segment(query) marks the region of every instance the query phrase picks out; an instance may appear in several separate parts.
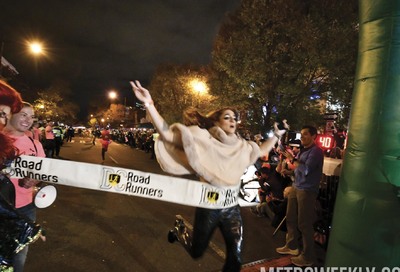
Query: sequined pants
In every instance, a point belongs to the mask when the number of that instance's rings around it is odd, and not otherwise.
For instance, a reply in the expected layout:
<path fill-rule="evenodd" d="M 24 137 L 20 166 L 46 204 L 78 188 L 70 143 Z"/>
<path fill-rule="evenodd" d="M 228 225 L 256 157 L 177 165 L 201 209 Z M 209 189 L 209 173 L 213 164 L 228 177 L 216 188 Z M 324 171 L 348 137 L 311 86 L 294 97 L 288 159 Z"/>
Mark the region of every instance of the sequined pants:
<path fill-rule="evenodd" d="M 28 251 L 29 246 L 26 246 L 26 247 L 14 256 L 13 260 L 14 268 L 14 272 L 22 272 L 24 269 L 25 262 L 27 257 Z M 30 219 L 30 220 L 35 221 L 36 217 L 36 209 L 33 203 L 18 209 L 18 212 Z"/>
<path fill-rule="evenodd" d="M 241 258 L 241 254 L 243 235 L 243 225 L 239 206 L 223 209 L 212 209 L 196 208 L 194 227 L 192 235 L 188 237 L 186 242 L 184 245 L 188 252 L 194 259 L 202 256 L 207 248 L 212 235 L 217 227 L 220 229 L 225 241 L 226 245 L 227 254 L 224 266 L 222 271 L 227 271 L 231 272 L 240 271 L 242 262 Z"/>

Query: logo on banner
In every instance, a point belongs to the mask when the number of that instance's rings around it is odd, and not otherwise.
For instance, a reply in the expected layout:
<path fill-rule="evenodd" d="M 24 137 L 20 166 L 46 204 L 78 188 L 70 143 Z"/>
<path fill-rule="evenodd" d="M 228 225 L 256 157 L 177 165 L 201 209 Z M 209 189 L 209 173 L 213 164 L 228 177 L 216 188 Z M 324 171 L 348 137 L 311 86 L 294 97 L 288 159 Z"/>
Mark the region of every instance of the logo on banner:
<path fill-rule="evenodd" d="M 108 182 L 109 182 L 111 186 L 115 186 L 120 183 L 121 179 L 121 176 L 117 174 L 109 174 L 108 178 Z"/>
<path fill-rule="evenodd" d="M 213 204 L 217 203 L 219 197 L 219 193 L 214 191 L 215 192 L 208 192 L 207 195 L 207 199 L 209 203 L 213 203 Z"/>
<path fill-rule="evenodd" d="M 104 167 L 103 170 L 103 175 L 102 182 L 99 188 L 105 190 L 109 190 L 113 189 L 119 192 L 124 192 L 128 194 L 133 195 L 155 197 L 161 198 L 163 195 L 163 190 L 158 188 L 152 188 L 150 185 L 150 175 L 146 176 L 139 175 L 132 171 L 121 169 L 116 170 L 112 168 Z"/>
<path fill-rule="evenodd" d="M 201 200 L 200 198 L 200 203 L 205 203 L 211 205 L 215 205 L 217 204 L 223 206 L 223 207 L 230 206 L 238 201 L 238 189 L 226 189 L 207 186 L 203 186 L 202 191 Z"/>

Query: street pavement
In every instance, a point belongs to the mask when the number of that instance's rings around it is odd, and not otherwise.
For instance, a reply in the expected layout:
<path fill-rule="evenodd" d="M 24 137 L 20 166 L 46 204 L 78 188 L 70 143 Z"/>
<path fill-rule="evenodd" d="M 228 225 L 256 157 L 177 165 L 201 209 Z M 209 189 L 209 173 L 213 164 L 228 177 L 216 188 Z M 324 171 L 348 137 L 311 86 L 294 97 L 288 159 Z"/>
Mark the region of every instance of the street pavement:
<path fill-rule="evenodd" d="M 30 246 L 28 257 L 25 268 L 25 272 L 49 271 L 152 271 L 220 271 L 223 265 L 225 253 L 223 238 L 217 229 L 209 246 L 203 257 L 193 260 L 178 243 L 170 244 L 167 240 L 168 230 L 172 228 L 176 214 L 181 214 L 188 222 L 193 222 L 195 208 L 161 201 L 59 185 L 56 185 L 58 193 L 56 201 L 48 208 L 37 210 L 37 220 L 46 230 L 47 242 L 39 240 Z M 101 144 L 92 145 L 90 138 L 75 137 L 73 143 L 65 143 L 61 149 L 60 159 L 107 165 L 166 175 L 155 160 L 150 159 L 150 154 L 119 143 L 112 143 L 106 155 L 106 161 L 101 161 Z M 258 217 L 251 213 L 249 207 L 242 207 L 242 214 L 244 225 L 243 263 L 250 263 L 259 260 L 279 257 L 274 248 L 284 245 L 285 233 L 279 230 L 273 237 L 274 230 L 269 219 L 264 217 Z M 318 246 L 318 265 L 323 264 L 324 250 Z M 185 178 L 196 179 L 192 175 Z"/>

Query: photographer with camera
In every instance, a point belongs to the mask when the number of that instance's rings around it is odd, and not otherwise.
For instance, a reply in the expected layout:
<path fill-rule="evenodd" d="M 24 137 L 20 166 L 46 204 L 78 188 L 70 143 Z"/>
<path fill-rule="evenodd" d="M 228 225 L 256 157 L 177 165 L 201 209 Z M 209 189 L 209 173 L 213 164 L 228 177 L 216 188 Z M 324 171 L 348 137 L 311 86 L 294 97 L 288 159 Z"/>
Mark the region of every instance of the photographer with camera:
<path fill-rule="evenodd" d="M 300 152 L 297 159 L 289 152 L 283 153 L 291 162 L 295 167 L 295 178 L 292 191 L 288 194 L 288 205 L 286 215 L 286 221 L 287 229 L 286 242 L 284 246 L 276 249 L 277 253 L 296 256 L 291 258 L 291 262 L 297 266 L 312 266 L 315 260 L 314 243 L 314 230 L 313 226 L 315 219 L 315 206 L 318 193 L 320 180 L 321 180 L 324 157 L 323 151 L 314 143 L 317 135 L 317 129 L 312 126 L 304 126 L 301 131 L 301 143 L 304 147 Z M 302 250 L 299 249 L 299 232 L 300 230 L 302 241 Z"/>
<path fill-rule="evenodd" d="M 297 139 L 289 141 L 289 146 L 285 147 L 281 144 L 279 148 L 280 159 L 277 166 L 276 170 L 281 176 L 283 180 L 283 183 L 287 186 L 291 185 L 294 180 L 294 171 L 296 167 L 294 163 L 294 160 L 296 160 L 300 152 L 301 148 L 301 141 Z M 293 157 L 293 160 L 289 159 L 289 157 Z"/>

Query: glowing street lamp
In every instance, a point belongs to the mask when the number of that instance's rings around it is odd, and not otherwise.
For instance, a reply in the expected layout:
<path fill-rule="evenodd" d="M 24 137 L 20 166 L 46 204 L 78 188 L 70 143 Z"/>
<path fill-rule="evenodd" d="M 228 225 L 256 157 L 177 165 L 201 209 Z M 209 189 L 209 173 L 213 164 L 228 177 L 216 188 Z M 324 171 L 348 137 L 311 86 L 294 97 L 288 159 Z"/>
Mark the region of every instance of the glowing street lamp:
<path fill-rule="evenodd" d="M 27 41 L 25 42 L 27 49 L 27 51 L 31 54 L 35 56 L 43 55 L 45 54 L 45 50 L 41 42 L 35 41 L 33 42 Z M 0 49 L 0 78 L 2 75 L 2 65 L 7 66 L 13 70 L 17 75 L 18 73 L 16 70 L 3 56 L 4 49 L 6 41 L 2 40 L 1 42 Z M 8 40 L 7 43 L 9 42 Z"/>
<path fill-rule="evenodd" d="M 28 47 L 31 53 L 35 55 L 40 55 L 44 53 L 44 51 L 43 47 L 41 43 L 36 41 L 32 41 L 34 42 L 28 42 Z"/>
<path fill-rule="evenodd" d="M 117 96 L 117 92 L 113 91 L 111 91 L 108 93 L 108 97 L 113 100 L 114 99 L 116 99 L 118 95 Z"/>
<path fill-rule="evenodd" d="M 208 92 L 208 88 L 206 83 L 203 81 L 196 79 L 194 79 L 190 81 L 189 84 L 193 91 L 197 93 L 199 95 L 204 94 Z"/>
<path fill-rule="evenodd" d="M 196 78 L 189 80 L 188 85 L 189 87 L 195 95 L 196 99 L 193 99 L 196 100 L 197 100 L 197 106 L 199 106 L 201 98 L 201 96 L 207 94 L 208 90 L 208 88 L 207 84 L 203 81 L 197 78 Z M 195 102 L 193 100 L 191 101 Z"/>

